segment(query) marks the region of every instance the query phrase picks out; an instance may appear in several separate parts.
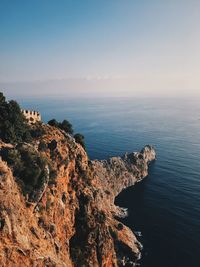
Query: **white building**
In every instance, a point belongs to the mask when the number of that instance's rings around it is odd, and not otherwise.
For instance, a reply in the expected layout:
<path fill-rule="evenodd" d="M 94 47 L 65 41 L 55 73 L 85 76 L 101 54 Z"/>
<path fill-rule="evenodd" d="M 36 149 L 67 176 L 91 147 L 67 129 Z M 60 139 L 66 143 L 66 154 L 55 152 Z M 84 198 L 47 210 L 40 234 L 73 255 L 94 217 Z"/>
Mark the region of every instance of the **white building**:
<path fill-rule="evenodd" d="M 24 115 L 27 120 L 29 124 L 35 124 L 36 122 L 40 122 L 41 120 L 41 116 L 39 112 L 35 111 L 26 110 L 22 110 L 23 115 Z"/>

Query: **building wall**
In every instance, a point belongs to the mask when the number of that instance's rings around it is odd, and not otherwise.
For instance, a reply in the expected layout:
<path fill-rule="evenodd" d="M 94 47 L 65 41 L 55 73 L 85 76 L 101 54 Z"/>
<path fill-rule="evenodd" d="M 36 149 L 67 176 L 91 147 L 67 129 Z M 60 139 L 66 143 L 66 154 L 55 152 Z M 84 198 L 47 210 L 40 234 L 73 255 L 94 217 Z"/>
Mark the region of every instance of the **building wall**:
<path fill-rule="evenodd" d="M 28 123 L 33 124 L 37 122 L 40 122 L 41 120 L 41 116 L 39 112 L 35 111 L 26 110 L 22 110 L 23 115 L 25 116 L 28 121 Z"/>

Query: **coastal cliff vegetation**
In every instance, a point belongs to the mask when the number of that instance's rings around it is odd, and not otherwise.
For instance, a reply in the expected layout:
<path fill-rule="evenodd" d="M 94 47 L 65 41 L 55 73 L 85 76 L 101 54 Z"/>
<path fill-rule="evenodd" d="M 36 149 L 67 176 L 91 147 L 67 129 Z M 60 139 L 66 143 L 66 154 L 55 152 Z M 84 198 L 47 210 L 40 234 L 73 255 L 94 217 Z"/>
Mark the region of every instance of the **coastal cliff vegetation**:
<path fill-rule="evenodd" d="M 72 125 L 65 120 L 61 124 L 54 119 L 47 124 L 43 123 L 28 125 L 26 120 L 20 112 L 20 106 L 14 101 L 7 101 L 1 93 L 0 98 L 0 237 L 0 262 L 2 267 L 25 266 L 71 267 L 69 266 L 86 267 L 102 266 L 106 267 L 117 266 L 134 266 L 139 260 L 142 247 L 132 231 L 117 219 L 126 215 L 125 210 L 115 205 L 115 198 L 121 191 L 146 177 L 148 173 L 148 164 L 155 159 L 156 154 L 152 146 L 147 145 L 139 152 L 135 152 L 119 157 L 113 157 L 107 160 L 90 160 L 84 148 L 84 137 L 80 134 L 73 135 Z"/>

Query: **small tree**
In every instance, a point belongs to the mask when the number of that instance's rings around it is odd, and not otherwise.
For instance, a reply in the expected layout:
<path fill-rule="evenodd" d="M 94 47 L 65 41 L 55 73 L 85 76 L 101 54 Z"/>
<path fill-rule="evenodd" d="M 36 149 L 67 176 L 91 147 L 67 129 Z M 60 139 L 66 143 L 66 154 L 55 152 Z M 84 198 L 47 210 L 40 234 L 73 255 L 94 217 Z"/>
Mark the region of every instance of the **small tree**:
<path fill-rule="evenodd" d="M 59 129 L 59 122 L 55 119 L 51 119 L 49 122 L 48 120 L 48 124 L 51 126 L 58 127 Z"/>
<path fill-rule="evenodd" d="M 38 146 L 38 150 L 42 152 L 46 151 L 47 150 L 47 146 L 45 142 L 43 141 L 41 141 Z"/>
<path fill-rule="evenodd" d="M 55 127 L 60 128 L 60 129 L 65 131 L 66 133 L 73 134 L 73 130 L 72 125 L 69 121 L 65 120 L 61 121 L 63 122 L 61 123 L 54 119 L 53 119 L 49 121 L 48 124 Z"/>
<path fill-rule="evenodd" d="M 15 143 L 23 141 L 27 141 L 27 142 L 31 140 L 30 129 L 30 128 L 24 116 L 21 111 L 20 107 L 17 102 L 12 100 L 8 102 L 6 100 L 3 94 L 4 93 L 0 93 L 0 138 L 5 142 L 11 143 Z"/>
<path fill-rule="evenodd" d="M 81 134 L 78 133 L 74 135 L 75 141 L 78 143 L 85 149 L 85 145 L 84 136 Z"/>
<path fill-rule="evenodd" d="M 69 121 L 65 120 L 62 120 L 64 121 L 60 124 L 60 128 L 66 132 L 66 133 L 73 134 L 73 130 L 71 122 L 70 124 Z"/>
<path fill-rule="evenodd" d="M 5 103 L 5 99 L 6 100 L 2 92 L 0 92 L 0 105 L 3 103 Z"/>

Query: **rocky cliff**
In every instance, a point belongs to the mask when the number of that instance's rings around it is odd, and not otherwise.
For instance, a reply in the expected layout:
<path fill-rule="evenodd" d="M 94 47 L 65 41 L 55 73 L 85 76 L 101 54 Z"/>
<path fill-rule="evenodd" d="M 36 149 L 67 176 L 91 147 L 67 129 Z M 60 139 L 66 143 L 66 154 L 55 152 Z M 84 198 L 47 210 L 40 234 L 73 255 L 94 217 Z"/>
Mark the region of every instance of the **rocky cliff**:
<path fill-rule="evenodd" d="M 98 161 L 99 160 L 90 161 L 85 151 L 71 136 L 56 128 L 42 124 L 43 134 L 28 144 L 19 144 L 14 146 L 0 142 L 0 150 L 12 154 L 16 154 L 20 151 L 20 161 L 14 160 L 14 162 L 7 160 L 2 156 L 0 160 L 0 266 L 4 267 L 25 266 L 54 266 L 59 267 L 86 266 L 117 266 L 134 265 L 140 256 L 141 246 L 130 229 L 118 221 L 118 218 L 125 215 L 125 211 L 114 204 L 115 197 L 124 189 L 138 182 L 148 174 L 148 163 L 155 159 L 155 150 L 150 146 L 145 146 L 141 152 L 126 154 L 122 157 L 114 157 L 108 160 Z M 38 174 L 38 180 L 30 187 L 25 186 L 26 180 L 16 170 L 23 159 L 21 150 L 30 150 L 36 155 L 30 168 L 35 172 L 37 164 L 38 157 L 45 159 L 42 172 Z"/>

